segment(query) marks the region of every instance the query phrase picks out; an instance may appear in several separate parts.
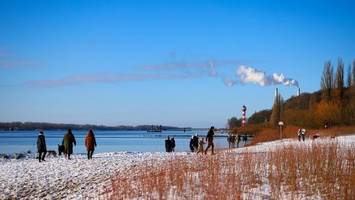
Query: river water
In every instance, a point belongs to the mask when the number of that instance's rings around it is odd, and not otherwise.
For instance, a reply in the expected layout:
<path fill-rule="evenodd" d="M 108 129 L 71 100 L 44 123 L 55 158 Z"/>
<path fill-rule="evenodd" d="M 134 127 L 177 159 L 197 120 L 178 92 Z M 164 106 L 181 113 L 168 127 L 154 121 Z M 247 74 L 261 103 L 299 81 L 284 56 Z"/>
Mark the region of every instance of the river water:
<path fill-rule="evenodd" d="M 181 152 L 184 151 L 189 151 L 189 142 L 192 134 L 197 134 L 202 137 L 206 137 L 207 130 L 203 131 L 166 131 L 154 133 L 143 131 L 94 131 L 97 143 L 95 153 L 102 152 L 115 152 L 119 151 L 138 152 L 165 152 L 165 140 L 167 136 L 174 137 L 176 142 L 176 146 L 175 151 Z M 36 131 L 2 131 L 0 134 L 0 153 L 4 153 L 8 154 L 25 152 L 29 151 L 36 152 L 36 144 L 38 132 Z M 47 150 L 53 150 L 57 151 L 58 147 L 57 145 L 61 143 L 64 135 L 67 131 L 45 131 L 44 134 L 46 138 Z M 74 148 L 74 153 L 85 153 L 84 139 L 87 131 L 75 131 L 74 129 L 73 133 L 76 139 L 77 144 Z M 216 134 L 215 141 L 215 148 L 227 148 L 228 146 L 227 138 Z"/>

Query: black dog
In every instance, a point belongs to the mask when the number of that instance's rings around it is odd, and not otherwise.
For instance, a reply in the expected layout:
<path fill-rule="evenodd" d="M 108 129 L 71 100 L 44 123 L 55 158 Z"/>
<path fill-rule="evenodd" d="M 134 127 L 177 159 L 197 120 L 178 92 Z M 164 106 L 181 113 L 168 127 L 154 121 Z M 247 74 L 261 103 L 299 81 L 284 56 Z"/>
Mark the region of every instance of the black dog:
<path fill-rule="evenodd" d="M 59 145 L 58 143 L 58 153 L 60 157 L 63 152 L 64 154 L 64 145 Z"/>
<path fill-rule="evenodd" d="M 51 156 L 52 155 L 54 157 L 58 156 L 57 155 L 56 151 L 52 150 L 48 150 L 47 152 L 47 156 Z"/>

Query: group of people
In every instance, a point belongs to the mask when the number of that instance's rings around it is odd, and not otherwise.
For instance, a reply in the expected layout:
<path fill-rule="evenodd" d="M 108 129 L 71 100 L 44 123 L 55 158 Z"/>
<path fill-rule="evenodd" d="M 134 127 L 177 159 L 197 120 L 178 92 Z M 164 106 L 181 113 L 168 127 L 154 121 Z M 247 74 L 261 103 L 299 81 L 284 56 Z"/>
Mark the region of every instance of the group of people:
<path fill-rule="evenodd" d="M 70 160 L 71 159 L 70 157 L 72 153 L 73 155 L 73 146 L 76 146 L 76 140 L 73 134 L 71 129 L 68 129 L 66 134 L 64 136 L 62 142 L 62 144 L 58 146 L 59 155 L 63 152 L 66 158 Z M 93 154 L 96 146 L 97 146 L 96 139 L 92 129 L 90 129 L 87 134 L 84 141 L 87 151 L 87 157 L 88 159 L 92 159 Z M 37 140 L 37 148 L 39 156 L 39 158 L 38 156 L 39 162 L 44 161 L 45 161 L 45 157 L 47 153 L 46 140 L 43 131 L 40 131 Z"/>
<path fill-rule="evenodd" d="M 206 143 L 204 139 L 205 138 L 199 138 L 197 134 L 191 137 L 189 145 L 191 152 L 196 152 L 197 154 L 202 153 L 204 153 L 204 144 Z"/>
<path fill-rule="evenodd" d="M 244 147 L 245 146 L 248 140 L 248 136 L 247 135 L 243 135 L 237 134 L 238 135 L 229 134 L 229 137 L 228 135 L 227 139 L 229 146 L 229 148 L 235 148 L 235 144 L 237 144 L 237 148 L 239 148 L 239 143 L 240 143 L 242 139 L 244 143 Z"/>
<path fill-rule="evenodd" d="M 191 152 L 202 153 L 207 154 L 207 151 L 211 148 L 212 155 L 214 152 L 214 141 L 213 143 L 214 135 L 214 127 L 212 126 L 209 130 L 206 137 L 207 145 L 206 149 L 204 149 L 204 144 L 206 144 L 204 138 L 199 139 L 198 135 L 193 135 L 190 141 L 190 146 Z M 61 145 L 58 145 L 58 150 L 60 156 L 63 152 L 65 156 L 68 160 L 72 159 L 70 157 L 73 153 L 73 147 L 76 146 L 76 140 L 73 134 L 71 129 L 68 129 L 66 134 L 64 136 Z M 84 143 L 86 147 L 87 153 L 87 158 L 91 160 L 93 155 L 96 145 L 97 147 L 96 139 L 94 133 L 91 128 L 86 135 Z M 45 161 L 45 157 L 47 153 L 47 149 L 45 136 L 43 131 L 40 131 L 37 140 L 37 148 L 39 156 L 38 155 L 39 162 Z M 173 136 L 172 138 L 168 137 L 165 141 L 166 152 L 174 152 L 176 144 Z"/>
<path fill-rule="evenodd" d="M 169 135 L 165 141 L 165 146 L 166 152 L 173 152 L 175 151 L 175 147 L 176 145 L 174 137 L 171 138 L 171 140 Z"/>
<path fill-rule="evenodd" d="M 208 145 L 206 149 L 204 149 L 204 144 L 206 144 L 204 138 L 199 138 L 197 134 L 192 136 L 190 140 L 189 146 L 191 151 L 192 152 L 196 152 L 197 154 L 201 153 L 205 153 L 206 154 L 208 149 L 211 148 L 212 150 L 212 154 L 214 154 L 214 145 L 213 141 L 214 131 L 214 127 L 212 126 L 209 130 L 206 137 L 206 142 L 207 140 Z"/>

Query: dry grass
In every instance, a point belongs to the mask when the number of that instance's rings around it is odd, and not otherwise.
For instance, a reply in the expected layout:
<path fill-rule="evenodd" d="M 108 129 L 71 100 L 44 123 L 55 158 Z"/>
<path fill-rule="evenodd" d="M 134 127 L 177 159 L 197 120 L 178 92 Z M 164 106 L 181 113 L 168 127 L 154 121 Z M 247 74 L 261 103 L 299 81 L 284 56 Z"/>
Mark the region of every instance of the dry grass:
<path fill-rule="evenodd" d="M 252 199 L 256 198 L 289 199 L 320 197 L 324 199 L 355 199 L 355 145 L 345 145 L 329 139 L 328 143 L 313 142 L 307 144 L 303 143 L 284 146 L 273 151 L 254 153 L 248 152 L 236 153 L 232 151 L 225 151 L 212 156 L 208 155 L 186 156 L 175 157 L 161 164 L 154 161 L 150 161 L 118 174 L 116 179 L 112 181 L 113 190 L 110 194 L 110 199 L 130 199 L 134 198 L 143 199 Z"/>

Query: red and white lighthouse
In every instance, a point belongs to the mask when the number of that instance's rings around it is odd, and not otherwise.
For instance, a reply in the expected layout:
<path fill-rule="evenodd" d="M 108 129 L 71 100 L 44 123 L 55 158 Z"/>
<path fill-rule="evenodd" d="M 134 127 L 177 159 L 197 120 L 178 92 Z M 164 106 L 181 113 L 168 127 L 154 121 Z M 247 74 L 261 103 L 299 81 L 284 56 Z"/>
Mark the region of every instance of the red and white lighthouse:
<path fill-rule="evenodd" d="M 247 108 L 244 104 L 243 106 L 242 109 L 242 127 L 245 127 L 246 123 L 246 112 Z"/>

